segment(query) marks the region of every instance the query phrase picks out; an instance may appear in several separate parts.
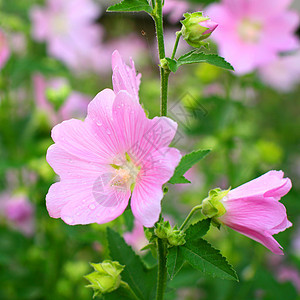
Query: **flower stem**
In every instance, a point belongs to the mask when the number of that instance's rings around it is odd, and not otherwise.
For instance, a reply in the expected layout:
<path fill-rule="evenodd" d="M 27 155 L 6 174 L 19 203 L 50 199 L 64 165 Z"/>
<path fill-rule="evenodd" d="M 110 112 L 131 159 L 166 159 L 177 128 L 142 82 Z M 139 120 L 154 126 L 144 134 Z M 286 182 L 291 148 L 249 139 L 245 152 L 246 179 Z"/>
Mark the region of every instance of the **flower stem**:
<path fill-rule="evenodd" d="M 176 33 L 176 39 L 173 51 L 171 58 L 172 59 L 176 58 L 175 57 L 179 42 L 181 35 L 182 37 L 182 32 L 180 31 Z"/>
<path fill-rule="evenodd" d="M 158 44 L 159 58 L 161 60 L 165 58 L 165 48 L 164 44 L 163 25 L 162 4 L 162 0 L 157 0 L 156 3 L 156 9 L 154 15 L 153 13 L 153 18 L 155 22 L 157 39 Z M 167 114 L 167 107 L 168 85 L 168 80 L 170 72 L 169 70 L 163 69 L 161 66 L 160 70 L 161 84 L 161 106 L 160 115 L 162 116 L 166 116 Z"/>
<path fill-rule="evenodd" d="M 167 274 L 166 265 L 166 244 L 164 240 L 159 238 L 157 239 L 158 257 L 158 272 L 157 285 L 157 289 L 156 300 L 163 300 L 164 298 L 164 293 L 166 285 Z"/>
<path fill-rule="evenodd" d="M 195 206 L 190 212 L 189 214 L 182 224 L 180 228 L 180 230 L 183 230 L 184 228 L 188 223 L 196 211 L 200 210 L 201 208 L 202 210 L 202 204 Z"/>
<path fill-rule="evenodd" d="M 129 283 L 127 283 L 123 281 L 121 281 L 120 286 L 121 286 L 125 289 L 126 289 L 128 293 L 132 298 L 133 299 L 139 300 L 139 299 L 128 284 Z"/>

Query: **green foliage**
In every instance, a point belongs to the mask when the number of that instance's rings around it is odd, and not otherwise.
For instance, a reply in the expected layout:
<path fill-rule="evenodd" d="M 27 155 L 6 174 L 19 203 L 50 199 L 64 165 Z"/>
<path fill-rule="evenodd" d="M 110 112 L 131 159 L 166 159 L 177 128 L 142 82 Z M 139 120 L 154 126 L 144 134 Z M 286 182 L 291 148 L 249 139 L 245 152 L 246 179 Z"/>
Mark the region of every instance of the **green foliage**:
<path fill-rule="evenodd" d="M 152 8 L 149 4 L 147 0 L 123 0 L 123 1 L 114 5 L 109 7 L 107 10 L 109 12 L 137 12 L 144 11 L 150 13 L 152 12 Z"/>
<path fill-rule="evenodd" d="M 223 58 L 215 54 L 206 54 L 202 52 L 198 52 L 198 50 L 193 50 L 183 55 L 177 60 L 166 58 L 167 62 L 168 60 L 168 65 L 171 71 L 175 73 L 178 69 L 181 66 L 187 64 L 202 63 L 206 63 L 228 70 L 234 70 L 234 69 L 230 63 L 229 63 Z"/>
<path fill-rule="evenodd" d="M 208 242 L 201 238 L 209 230 L 210 224 L 210 219 L 207 219 L 190 226 L 186 231 L 186 242 L 184 245 L 171 248 L 169 251 L 167 259 L 167 267 L 171 280 L 179 272 L 185 262 L 187 262 L 194 268 L 214 277 L 218 277 L 223 279 L 238 280 L 236 273 L 231 266 L 218 250 L 212 247 Z"/>
<path fill-rule="evenodd" d="M 131 247 L 127 245 L 123 238 L 119 234 L 113 230 L 107 227 L 107 236 L 110 255 L 112 259 L 119 262 L 120 264 L 125 265 L 125 269 L 122 273 L 122 281 L 127 282 L 130 287 L 139 299 L 147 300 L 153 299 L 156 287 L 156 278 L 157 268 L 147 269 L 145 265 L 142 262 L 139 256 L 135 254 Z"/>
<path fill-rule="evenodd" d="M 183 175 L 195 164 L 205 157 L 211 150 L 198 150 L 190 153 L 182 157 L 182 158 L 179 164 L 176 168 L 174 173 L 172 177 L 169 181 L 169 183 L 173 184 L 186 183 L 190 183 L 190 181 L 186 179 Z"/>

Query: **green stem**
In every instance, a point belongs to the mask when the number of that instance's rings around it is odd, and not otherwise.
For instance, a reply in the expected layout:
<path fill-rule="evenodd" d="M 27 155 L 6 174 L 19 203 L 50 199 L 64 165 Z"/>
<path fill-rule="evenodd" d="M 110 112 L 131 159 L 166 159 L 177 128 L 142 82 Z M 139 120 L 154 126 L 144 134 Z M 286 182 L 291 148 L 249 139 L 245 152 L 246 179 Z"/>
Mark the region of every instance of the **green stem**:
<path fill-rule="evenodd" d="M 157 239 L 158 257 L 158 272 L 157 285 L 157 289 L 156 300 L 163 300 L 164 298 L 164 293 L 166 286 L 167 273 L 166 264 L 166 246 L 165 241 L 159 238 Z"/>
<path fill-rule="evenodd" d="M 192 209 L 187 217 L 184 221 L 180 228 L 180 230 L 183 230 L 184 228 L 188 223 L 196 211 L 200 210 L 201 208 L 202 210 L 202 204 L 201 204 L 197 206 L 196 206 Z"/>
<path fill-rule="evenodd" d="M 161 60 L 165 58 L 165 48 L 164 44 L 163 25 L 162 4 L 162 0 L 157 0 L 156 3 L 156 10 L 154 15 L 153 16 L 154 21 L 155 21 L 157 40 L 158 44 L 159 58 Z M 160 113 L 162 117 L 167 115 L 167 106 L 168 86 L 168 80 L 170 72 L 171 71 L 160 68 L 161 86 L 161 109 Z"/>
<path fill-rule="evenodd" d="M 133 297 L 131 298 L 134 299 L 139 300 L 139 299 L 128 284 L 129 283 L 127 283 L 123 281 L 121 281 L 120 286 L 121 286 L 125 289 L 126 289 L 129 295 Z"/>
<path fill-rule="evenodd" d="M 182 35 L 181 31 L 180 31 L 176 33 L 176 39 L 173 51 L 171 58 L 172 59 L 176 58 L 175 57 L 179 42 L 180 38 Z"/>

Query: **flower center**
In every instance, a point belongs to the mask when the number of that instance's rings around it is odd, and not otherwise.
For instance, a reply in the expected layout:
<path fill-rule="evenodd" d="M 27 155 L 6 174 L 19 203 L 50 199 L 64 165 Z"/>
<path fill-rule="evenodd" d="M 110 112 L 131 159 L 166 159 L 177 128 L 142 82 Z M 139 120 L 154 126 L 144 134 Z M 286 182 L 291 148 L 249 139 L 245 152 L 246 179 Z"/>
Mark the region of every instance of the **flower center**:
<path fill-rule="evenodd" d="M 134 190 L 133 189 L 141 167 L 134 164 L 134 163 L 127 153 L 125 155 L 126 159 L 121 161 L 117 164 L 111 164 L 111 166 L 115 169 L 114 172 L 113 176 L 110 182 L 110 185 L 117 188 L 129 190 L 128 189 Z"/>
<path fill-rule="evenodd" d="M 256 43 L 260 40 L 262 27 L 262 24 L 256 21 L 254 21 L 247 19 L 243 19 L 239 25 L 238 28 L 238 32 L 240 37 L 244 42 L 251 43 Z"/>

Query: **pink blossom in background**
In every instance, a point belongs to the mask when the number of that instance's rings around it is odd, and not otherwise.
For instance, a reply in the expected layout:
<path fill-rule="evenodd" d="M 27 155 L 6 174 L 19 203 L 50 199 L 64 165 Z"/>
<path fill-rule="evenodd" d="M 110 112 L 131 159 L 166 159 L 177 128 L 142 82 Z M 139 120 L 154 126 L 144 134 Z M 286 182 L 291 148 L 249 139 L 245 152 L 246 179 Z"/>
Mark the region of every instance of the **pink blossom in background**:
<path fill-rule="evenodd" d="M 30 12 L 32 23 L 32 34 L 34 39 L 41 42 L 47 42 L 48 54 L 62 61 L 70 67 L 80 71 L 91 66 L 86 63 L 90 58 L 93 49 L 98 48 L 102 39 L 102 28 L 95 23 L 100 14 L 100 7 L 91 0 L 69 0 L 65 1 L 57 0 L 48 0 L 45 7 L 34 6 Z"/>
<path fill-rule="evenodd" d="M 11 226 L 17 230 L 23 233 L 24 235 L 29 236 L 33 235 L 35 229 L 34 216 L 34 208 L 33 204 L 29 201 L 25 195 L 20 195 L 12 196 L 8 194 L 2 194 L 0 197 L 0 214 L 5 217 Z"/>
<path fill-rule="evenodd" d="M 176 23 L 183 19 L 183 14 L 189 11 L 189 4 L 187 1 L 173 0 L 165 0 L 164 6 L 163 9 L 163 13 L 166 15 L 168 15 L 170 22 L 175 24 Z"/>
<path fill-rule="evenodd" d="M 286 92 L 293 90 L 296 85 L 300 83 L 300 49 L 296 52 L 285 56 L 279 57 L 275 60 L 269 64 L 262 66 L 259 70 L 259 75 L 263 82 L 275 89 L 279 91 Z"/>
<path fill-rule="evenodd" d="M 10 51 L 6 36 L 5 36 L 4 32 L 0 29 L 0 69 L 3 68 L 3 67 L 7 61 L 10 55 Z"/>
<path fill-rule="evenodd" d="M 102 224 L 110 221 L 121 215 L 127 206 L 130 198 L 133 215 L 143 226 L 150 227 L 158 220 L 161 209 L 161 200 L 163 196 L 162 185 L 170 179 L 181 157 L 180 153 L 177 149 L 168 147 L 176 132 L 178 124 L 166 117 L 147 118 L 143 109 L 132 94 L 128 93 L 129 88 L 125 85 L 126 89 L 116 92 L 107 88 L 99 93 L 89 105 L 86 119 L 82 121 L 72 119 L 55 126 L 52 131 L 52 137 L 55 143 L 48 149 L 47 160 L 54 170 L 60 177 L 60 181 L 51 186 L 46 198 L 47 209 L 51 217 L 61 218 L 69 225 L 96 223 Z M 124 84 L 132 80 L 131 87 L 135 85 L 137 79 L 125 73 Z M 114 71 L 124 68 L 123 62 L 119 60 L 120 66 L 114 65 Z M 124 86 L 120 83 L 118 87 Z"/>
<path fill-rule="evenodd" d="M 281 265 L 276 272 L 276 276 L 279 282 L 284 282 L 291 281 L 297 290 L 299 294 L 300 292 L 300 274 L 297 268 L 291 266 L 285 265 Z"/>
<path fill-rule="evenodd" d="M 132 232 L 127 232 L 123 234 L 124 239 L 128 245 L 132 246 L 132 247 L 136 252 L 140 252 L 140 250 L 148 244 L 148 241 L 145 236 L 143 226 L 139 221 L 135 219 L 134 223 L 134 227 Z"/>
<path fill-rule="evenodd" d="M 119 49 L 120 54 L 124 57 L 132 57 L 136 61 L 143 63 L 145 60 L 145 55 L 147 52 L 147 48 L 145 43 L 143 39 L 134 34 L 129 34 L 128 36 L 122 37 L 115 40 L 114 39 L 106 41 L 106 42 L 97 48 L 93 48 L 91 51 L 91 55 L 88 62 L 92 67 L 95 72 L 99 74 L 106 74 L 111 71 L 111 54 L 115 49 Z"/>
<path fill-rule="evenodd" d="M 287 9 L 292 0 L 224 0 L 219 4 L 212 4 L 207 8 L 206 13 L 209 17 L 219 23 L 219 26 L 212 36 L 219 48 L 220 55 L 232 64 L 237 74 L 244 74 L 252 71 L 275 60 L 280 52 L 294 50 L 296 49 L 299 43 L 294 33 L 299 23 L 299 15 L 295 12 Z"/>
<path fill-rule="evenodd" d="M 72 91 L 68 96 L 64 103 L 60 108 L 58 112 L 55 111 L 53 105 L 47 100 L 46 96 L 46 92 L 47 88 L 58 89 L 65 85 L 68 85 L 68 81 L 64 78 L 54 78 L 48 81 L 40 74 L 35 74 L 33 77 L 33 81 L 35 97 L 36 104 L 38 109 L 46 112 L 52 125 L 54 125 L 66 119 L 73 118 L 84 118 L 86 111 L 88 105 L 90 100 L 89 96 L 83 94 L 75 91 Z"/>
<path fill-rule="evenodd" d="M 282 171 L 269 171 L 269 172 L 232 190 L 223 198 L 222 202 L 227 212 L 219 218 L 227 226 L 262 244 L 274 253 L 283 255 L 280 244 L 274 239 L 272 235 L 276 234 L 293 225 L 288 221 L 285 206 L 278 201 L 290 190 L 292 185 L 289 178 L 283 178 L 284 175 Z"/>

